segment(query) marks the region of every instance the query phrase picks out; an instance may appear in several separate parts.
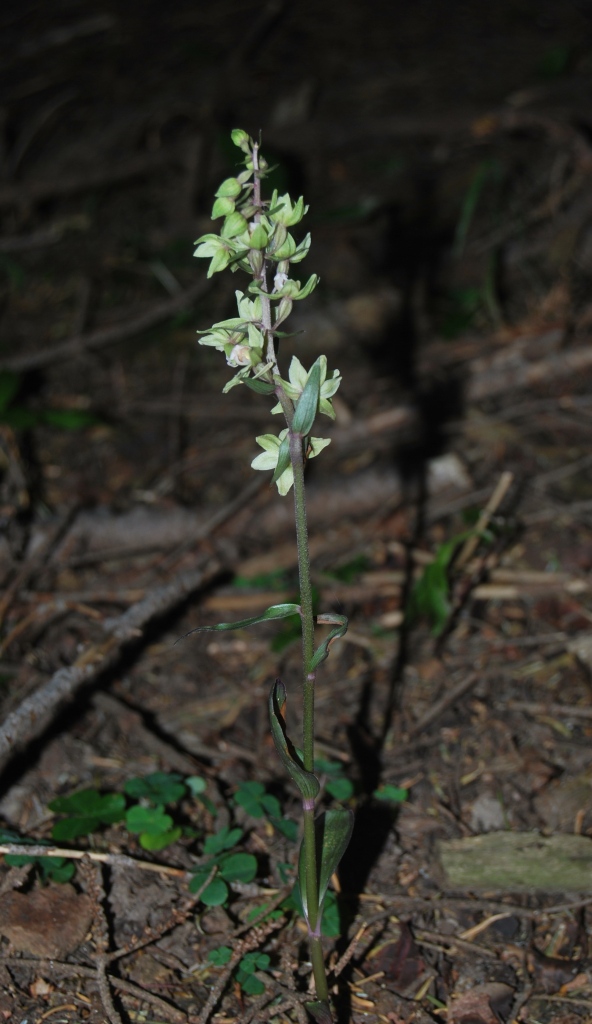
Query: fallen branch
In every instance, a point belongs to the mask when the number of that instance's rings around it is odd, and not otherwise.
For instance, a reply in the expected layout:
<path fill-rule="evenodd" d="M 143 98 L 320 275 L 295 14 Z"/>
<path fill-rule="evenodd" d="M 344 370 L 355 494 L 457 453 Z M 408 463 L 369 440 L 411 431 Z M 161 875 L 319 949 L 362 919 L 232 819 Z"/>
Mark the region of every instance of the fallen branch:
<path fill-rule="evenodd" d="M 117 662 L 123 648 L 142 635 L 143 627 L 153 619 L 169 612 L 180 604 L 190 595 L 212 580 L 221 569 L 217 562 L 210 562 L 202 568 L 182 572 L 170 583 L 154 589 L 142 600 L 118 617 L 106 620 L 103 625 L 108 635 L 104 642 L 91 645 L 84 650 L 73 665 L 59 670 L 43 685 L 24 700 L 7 718 L 0 728 L 0 771 L 14 753 L 40 734 L 48 726 L 64 703 L 72 699 L 79 690 Z"/>

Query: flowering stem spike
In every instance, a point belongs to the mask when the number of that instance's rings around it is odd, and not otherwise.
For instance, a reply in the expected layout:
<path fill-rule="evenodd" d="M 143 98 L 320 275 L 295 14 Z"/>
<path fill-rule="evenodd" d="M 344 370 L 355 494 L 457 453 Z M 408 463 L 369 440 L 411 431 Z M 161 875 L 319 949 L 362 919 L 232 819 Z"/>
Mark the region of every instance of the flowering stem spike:
<path fill-rule="evenodd" d="M 298 244 L 289 230 L 299 223 L 308 210 L 301 196 L 296 202 L 274 190 L 270 202 L 262 198 L 262 185 L 268 166 L 257 143 L 242 129 L 234 129 L 230 137 L 244 155 L 245 170 L 223 182 L 217 191 L 211 219 L 223 218 L 220 234 L 208 233 L 197 239 L 195 256 L 209 258 L 208 277 L 227 268 L 244 270 L 251 278 L 247 294 L 236 291 L 238 314 L 198 333 L 200 345 L 211 346 L 223 353 L 229 366 L 238 370 L 223 391 L 243 383 L 262 395 L 273 395 L 276 403 L 270 412 L 283 414 L 287 426 L 278 434 L 262 434 L 255 439 L 264 451 L 253 459 L 252 468 L 273 471 L 272 480 L 283 497 L 293 486 L 301 604 L 274 606 L 253 619 L 201 628 L 222 629 L 238 628 L 297 612 L 301 618 L 302 640 L 303 730 L 301 754 L 287 737 L 284 716 L 287 691 L 279 679 L 271 690 L 269 706 L 272 735 L 281 760 L 301 793 L 303 813 L 303 835 L 298 872 L 302 902 L 307 925 L 317 1000 L 307 1004 L 310 1014 L 322 1024 L 332 1021 L 321 939 L 323 904 L 329 882 L 350 840 L 353 813 L 342 808 L 332 809 L 315 818 L 315 800 L 320 788 L 314 772 L 314 731 L 316 670 L 328 654 L 331 643 L 346 632 L 347 621 L 344 616 L 322 615 L 316 621 L 336 626 L 318 649 L 314 650 L 314 619 L 306 511 L 305 468 L 307 459 L 318 456 L 331 440 L 310 435 L 318 413 L 335 418 L 331 401 L 342 381 L 337 369 L 329 377 L 326 356 L 320 355 L 308 372 L 296 356 L 292 358 L 287 379 L 282 378 L 277 356 L 278 329 L 289 316 L 294 301 L 305 299 L 315 288 L 319 279 L 314 273 L 304 285 L 290 277 L 291 265 L 304 259 L 310 248 L 310 233 Z"/>

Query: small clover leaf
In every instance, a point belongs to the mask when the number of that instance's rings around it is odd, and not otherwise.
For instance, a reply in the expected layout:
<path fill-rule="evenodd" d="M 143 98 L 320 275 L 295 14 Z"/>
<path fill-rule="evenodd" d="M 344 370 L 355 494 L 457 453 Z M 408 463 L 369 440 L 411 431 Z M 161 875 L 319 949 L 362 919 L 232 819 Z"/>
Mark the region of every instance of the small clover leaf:
<path fill-rule="evenodd" d="M 225 966 L 230 960 L 232 956 L 232 949 L 227 946 L 220 946 L 210 951 L 208 955 L 208 959 L 214 966 Z"/>
<path fill-rule="evenodd" d="M 165 813 L 162 807 L 146 807 L 139 805 L 134 805 L 126 813 L 126 825 L 129 831 L 133 833 L 144 833 L 150 835 L 158 835 L 166 832 L 172 828 L 173 824 L 173 820 L 169 815 Z"/>
<path fill-rule="evenodd" d="M 124 789 L 127 794 L 136 799 L 147 799 L 154 805 L 174 803 L 182 799 L 186 794 L 186 787 L 180 774 L 175 773 L 155 772 L 146 776 L 129 779 L 125 784 Z"/>
<path fill-rule="evenodd" d="M 239 828 L 232 828 L 225 826 L 213 835 L 208 837 L 205 841 L 203 850 L 205 854 L 214 855 L 226 850 L 233 848 L 242 839 L 244 832 Z"/>
<path fill-rule="evenodd" d="M 257 859 L 251 854 L 239 852 L 227 854 L 219 858 L 219 868 L 221 877 L 228 882 L 234 882 L 249 883 L 254 879 L 257 873 Z"/>
<path fill-rule="evenodd" d="M 89 834 L 104 824 L 111 824 L 123 819 L 125 811 L 125 797 L 121 794 L 102 794 L 93 789 L 86 789 L 65 797 L 58 797 L 47 806 L 54 812 L 69 815 L 64 820 L 57 823 L 52 827 L 52 837 L 59 841 L 69 841 L 83 835 Z"/>
<path fill-rule="evenodd" d="M 396 803 L 402 803 L 406 801 L 408 796 L 408 789 L 389 784 L 384 784 L 372 793 L 374 797 L 382 801 Z"/>

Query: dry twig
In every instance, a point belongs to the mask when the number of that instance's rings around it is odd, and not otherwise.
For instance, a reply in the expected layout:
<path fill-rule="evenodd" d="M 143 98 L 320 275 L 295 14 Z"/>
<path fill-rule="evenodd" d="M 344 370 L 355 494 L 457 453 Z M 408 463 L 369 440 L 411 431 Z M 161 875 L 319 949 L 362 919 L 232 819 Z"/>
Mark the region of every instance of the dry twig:
<path fill-rule="evenodd" d="M 170 611 L 214 578 L 219 571 L 219 563 L 211 562 L 197 569 L 181 572 L 171 583 L 154 589 L 141 601 L 116 618 L 103 622 L 108 635 L 106 641 L 88 646 L 72 666 L 58 670 L 51 679 L 23 701 L 6 719 L 0 728 L 0 769 L 4 766 L 17 749 L 41 734 L 65 702 L 72 699 L 76 692 L 115 663 L 126 645 L 142 636 L 143 627 L 153 619 Z"/>

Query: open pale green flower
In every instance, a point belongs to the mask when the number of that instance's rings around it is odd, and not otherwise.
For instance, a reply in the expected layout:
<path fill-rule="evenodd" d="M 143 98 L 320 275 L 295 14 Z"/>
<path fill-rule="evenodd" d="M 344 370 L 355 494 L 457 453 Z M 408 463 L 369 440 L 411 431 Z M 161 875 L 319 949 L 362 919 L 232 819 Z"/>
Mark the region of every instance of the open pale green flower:
<path fill-rule="evenodd" d="M 335 412 L 332 405 L 331 400 L 339 388 L 342 379 L 338 370 L 334 370 L 332 376 L 327 380 L 327 360 L 324 355 L 319 358 L 321 373 L 321 379 L 319 411 L 335 420 Z M 293 355 L 289 370 L 289 381 L 282 380 L 284 390 L 294 403 L 298 400 L 306 384 L 309 375 L 297 357 Z M 277 413 L 282 411 L 281 403 L 277 403 L 270 412 Z"/>
<path fill-rule="evenodd" d="M 256 437 L 256 441 L 265 450 L 252 461 L 251 466 L 257 470 L 270 470 L 275 471 L 278 461 L 280 447 L 288 432 L 287 428 L 280 432 L 279 437 L 272 434 L 266 434 Z M 283 497 L 287 494 L 294 482 L 292 466 L 290 464 L 279 477 L 276 482 L 279 492 Z M 330 444 L 330 439 L 310 437 L 309 442 L 308 458 L 312 458 L 319 454 L 322 450 Z"/>
<path fill-rule="evenodd" d="M 270 218 L 287 227 L 295 225 L 301 220 L 308 210 L 308 206 L 304 206 L 304 201 L 302 196 L 294 203 L 288 193 L 279 197 L 277 190 L 274 189 L 269 207 L 269 214 Z"/>

